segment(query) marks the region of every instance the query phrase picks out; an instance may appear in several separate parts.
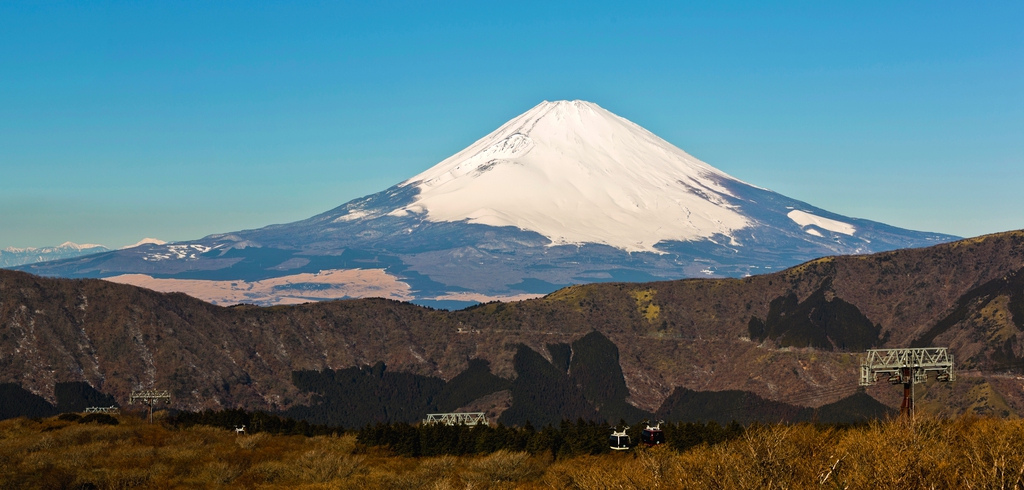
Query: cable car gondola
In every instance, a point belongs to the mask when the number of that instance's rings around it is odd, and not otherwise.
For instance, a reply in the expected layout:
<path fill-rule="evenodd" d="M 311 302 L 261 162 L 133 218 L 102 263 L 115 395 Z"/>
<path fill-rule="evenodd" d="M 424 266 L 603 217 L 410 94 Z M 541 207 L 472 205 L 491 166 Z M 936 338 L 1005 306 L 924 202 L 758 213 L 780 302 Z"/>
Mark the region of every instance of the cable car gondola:
<path fill-rule="evenodd" d="M 630 438 L 627 434 L 628 426 L 621 431 L 615 431 L 614 427 L 609 438 L 610 449 L 619 451 L 628 450 L 630 447 Z"/>
<path fill-rule="evenodd" d="M 650 447 L 660 445 L 665 443 L 665 437 L 663 432 L 660 428 L 660 420 L 659 423 L 653 426 L 649 425 L 641 432 L 641 442 Z"/>

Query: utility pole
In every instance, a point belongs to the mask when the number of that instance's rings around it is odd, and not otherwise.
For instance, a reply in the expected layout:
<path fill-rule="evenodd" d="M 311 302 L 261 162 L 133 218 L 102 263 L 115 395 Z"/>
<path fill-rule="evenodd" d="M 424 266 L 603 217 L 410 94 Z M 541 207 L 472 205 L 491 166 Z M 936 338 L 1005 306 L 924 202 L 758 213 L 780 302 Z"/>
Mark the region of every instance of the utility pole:
<path fill-rule="evenodd" d="M 142 401 L 141 402 L 149 405 L 149 420 L 152 425 L 153 422 L 153 405 L 161 401 L 170 404 L 171 398 L 168 390 L 142 390 L 140 391 L 131 391 L 129 403 L 132 404 Z"/>
<path fill-rule="evenodd" d="M 953 357 L 945 347 L 933 347 L 929 348 L 879 349 L 868 350 L 861 364 L 860 386 L 868 386 L 885 377 L 893 385 L 903 384 L 904 396 L 900 411 L 901 416 L 914 417 L 914 385 L 925 382 L 930 372 L 934 373 L 936 381 L 947 382 L 955 381 Z"/>

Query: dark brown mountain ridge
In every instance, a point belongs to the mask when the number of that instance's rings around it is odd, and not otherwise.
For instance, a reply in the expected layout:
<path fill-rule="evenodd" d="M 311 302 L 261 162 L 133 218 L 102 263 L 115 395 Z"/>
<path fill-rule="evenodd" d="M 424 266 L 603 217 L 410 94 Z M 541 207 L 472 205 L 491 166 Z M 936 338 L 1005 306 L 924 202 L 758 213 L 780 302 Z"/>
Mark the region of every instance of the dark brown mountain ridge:
<path fill-rule="evenodd" d="M 234 408 L 284 410 L 316 401 L 293 383 L 293 372 L 339 370 L 384 362 L 387 371 L 453 380 L 476 359 L 488 361 L 491 374 L 516 383 L 516 359 L 524 346 L 566 374 L 584 399 L 604 392 L 628 395 L 625 405 L 653 414 L 676 389 L 699 391 L 744 390 L 767 400 L 817 408 L 856 392 L 857 354 L 866 348 L 948 344 L 963 371 L 956 387 L 921 388 L 934 410 L 1022 413 L 1024 392 L 1014 374 L 1022 369 L 1024 330 L 1024 231 L 1013 231 L 918 249 L 818 259 L 780 272 L 737 279 L 699 279 L 646 283 L 608 283 L 568 287 L 539 299 L 514 303 L 491 303 L 452 313 L 383 299 L 349 300 L 280 307 L 218 307 L 181 294 L 165 294 L 99 280 L 48 279 L 13 271 L 0 271 L 0 382 L 15 383 L 53 403 L 56 383 L 83 381 L 124 404 L 132 388 L 171 389 L 177 409 Z M 579 373 L 596 372 L 585 364 L 572 367 L 582 339 L 594 330 L 613 343 L 628 393 L 610 385 L 584 386 Z M 869 388 L 868 393 L 891 405 L 897 393 L 887 385 Z M 507 409 L 510 396 L 491 395 L 492 404 Z M 607 362 L 611 353 L 594 357 Z M 616 405 L 616 414 L 631 408 Z"/>

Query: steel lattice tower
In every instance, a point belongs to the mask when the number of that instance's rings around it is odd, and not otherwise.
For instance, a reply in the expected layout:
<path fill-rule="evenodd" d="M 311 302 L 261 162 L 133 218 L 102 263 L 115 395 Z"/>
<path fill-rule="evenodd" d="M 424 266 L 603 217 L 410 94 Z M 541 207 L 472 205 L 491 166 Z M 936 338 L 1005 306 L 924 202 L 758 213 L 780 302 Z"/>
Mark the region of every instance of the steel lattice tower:
<path fill-rule="evenodd" d="M 930 373 L 935 373 L 937 381 L 948 382 L 955 381 L 953 357 L 945 347 L 931 348 L 873 349 L 868 351 L 862 360 L 860 374 L 860 386 L 872 385 L 884 376 L 892 384 L 904 384 L 904 397 L 901 407 L 901 416 L 912 416 L 914 411 L 913 389 L 914 385 L 925 382 Z"/>
<path fill-rule="evenodd" d="M 132 391 L 130 395 L 129 403 L 133 404 L 140 401 L 149 405 L 149 415 L 150 423 L 153 424 L 153 405 L 161 401 L 163 401 L 169 405 L 171 398 L 168 390 L 143 390 L 141 391 Z"/>

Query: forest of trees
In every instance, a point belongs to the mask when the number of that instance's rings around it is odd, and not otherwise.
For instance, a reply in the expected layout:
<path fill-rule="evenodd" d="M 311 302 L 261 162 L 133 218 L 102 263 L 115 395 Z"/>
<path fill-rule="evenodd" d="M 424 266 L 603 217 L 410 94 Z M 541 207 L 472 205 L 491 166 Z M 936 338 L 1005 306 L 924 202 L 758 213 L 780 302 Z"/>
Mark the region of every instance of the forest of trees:
<path fill-rule="evenodd" d="M 510 427 L 502 424 L 469 426 L 461 425 L 450 426 L 441 424 L 378 423 L 347 431 L 344 427 L 311 424 L 307 422 L 260 412 L 251 413 L 239 410 L 180 412 L 166 420 L 167 426 L 181 428 L 203 425 L 230 430 L 244 425 L 250 435 L 264 432 L 277 435 L 298 435 L 311 436 L 356 433 L 358 442 L 367 446 L 384 446 L 397 455 L 416 457 L 448 455 L 458 456 L 488 454 L 498 451 L 523 451 L 533 454 L 550 453 L 557 457 L 570 457 L 582 455 L 593 455 L 612 452 L 607 441 L 613 427 L 605 422 L 587 421 L 581 418 L 573 422 L 564 420 L 557 424 L 550 424 L 538 429 L 529 422 L 520 427 Z M 713 421 L 706 423 L 661 423 L 667 445 L 680 451 L 703 444 L 714 444 L 742 436 L 745 427 L 735 422 L 725 425 Z M 646 421 L 638 421 L 626 430 L 634 444 L 640 442 L 640 433 L 646 425 Z M 619 430 L 625 425 L 625 421 L 620 421 Z"/>
<path fill-rule="evenodd" d="M 538 430 L 528 423 L 521 427 L 508 427 L 501 424 L 492 427 L 485 425 L 470 426 L 423 425 L 415 426 L 403 423 L 368 426 L 358 431 L 358 441 L 369 446 L 386 446 L 396 454 L 415 457 L 424 456 L 489 454 L 498 451 L 523 451 L 533 454 L 549 453 L 559 458 L 608 453 L 612 451 L 608 442 L 613 427 L 605 422 L 584 421 L 581 417 L 575 423 L 565 420 L 556 425 L 548 425 Z M 701 444 L 714 444 L 742 436 L 745 428 L 736 422 L 723 426 L 715 422 L 703 423 L 661 423 L 667 445 L 681 451 Z M 645 424 L 639 422 L 627 430 L 634 444 L 638 443 Z"/>
<path fill-rule="evenodd" d="M 0 383 L 0 420 L 19 417 L 39 418 L 52 416 L 61 413 L 84 411 L 88 407 L 108 407 L 117 405 L 113 397 L 98 391 L 87 383 L 83 382 L 55 383 L 56 406 L 50 403 L 42 397 L 23 389 L 20 385 L 12 383 Z"/>

